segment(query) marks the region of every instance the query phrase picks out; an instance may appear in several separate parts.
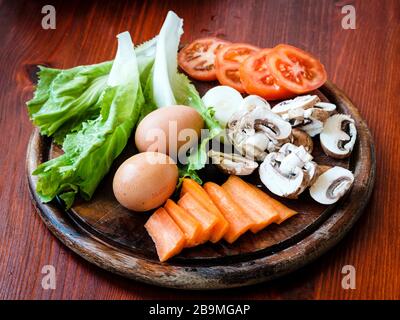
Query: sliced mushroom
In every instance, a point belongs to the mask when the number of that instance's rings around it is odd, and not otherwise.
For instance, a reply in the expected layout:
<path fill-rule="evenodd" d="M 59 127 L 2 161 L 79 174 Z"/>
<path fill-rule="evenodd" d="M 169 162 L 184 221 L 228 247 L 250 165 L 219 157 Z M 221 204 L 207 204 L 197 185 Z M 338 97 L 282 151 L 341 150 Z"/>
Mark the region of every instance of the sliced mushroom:
<path fill-rule="evenodd" d="M 238 175 L 249 175 L 258 167 L 258 163 L 245 158 L 239 155 L 234 153 L 230 154 L 219 152 L 212 150 L 208 151 L 208 156 L 212 159 L 212 163 L 216 165 L 221 171 L 227 174 Z"/>
<path fill-rule="evenodd" d="M 306 133 L 306 132 L 302 130 L 297 128 L 293 128 L 292 131 L 292 143 L 297 146 L 303 146 L 307 152 L 311 154 L 313 150 L 313 142 L 311 136 Z"/>
<path fill-rule="evenodd" d="M 310 118 L 305 121 L 303 125 L 299 126 L 299 127 L 312 137 L 314 137 L 322 132 L 323 128 L 323 122 L 317 119 L 311 118 Z"/>
<path fill-rule="evenodd" d="M 331 103 L 325 102 L 319 102 L 315 104 L 314 108 L 319 108 L 328 112 L 331 114 L 336 110 L 336 105 Z"/>
<path fill-rule="evenodd" d="M 354 121 L 350 116 L 342 114 L 335 114 L 329 118 L 325 123 L 322 131 L 320 135 L 320 139 L 321 145 L 325 153 L 329 156 L 335 158 L 340 159 L 348 157 L 351 153 L 355 144 L 357 133 L 356 127 Z"/>
<path fill-rule="evenodd" d="M 269 110 L 269 107 L 261 104 L 256 105 L 252 104 L 242 109 L 233 115 L 227 125 L 227 135 L 229 140 L 244 156 L 254 160 L 263 160 L 268 152 L 272 152 L 277 150 L 285 143 L 291 140 L 291 125 L 280 117 Z"/>
<path fill-rule="evenodd" d="M 314 106 L 320 101 L 319 97 L 315 95 L 307 95 L 303 96 L 299 96 L 293 99 L 283 101 L 273 107 L 272 110 L 275 113 L 281 115 L 287 114 L 289 111 L 299 109 L 305 110 Z"/>
<path fill-rule="evenodd" d="M 309 189 L 310 194 L 313 199 L 319 203 L 328 205 L 336 202 L 345 194 L 346 194 L 351 187 L 354 181 L 354 176 L 352 172 L 344 168 L 336 166 L 327 170 L 321 174 L 319 176 Z"/>
<path fill-rule="evenodd" d="M 280 160 L 280 169 L 282 173 L 286 174 L 290 174 L 295 167 L 302 167 L 314 158 L 305 150 L 304 146 L 296 146 L 290 143 L 286 143 L 279 151 L 280 155 L 281 156 L 277 158 Z"/>
<path fill-rule="evenodd" d="M 268 154 L 259 168 L 260 179 L 267 188 L 276 195 L 288 198 L 297 198 L 310 184 L 316 174 L 317 168 L 317 164 L 312 161 L 312 156 L 306 152 L 303 146 L 298 147 L 287 142 L 279 151 Z"/>
<path fill-rule="evenodd" d="M 247 136 L 243 142 L 236 145 L 236 149 L 238 150 L 249 159 L 253 159 L 261 161 L 265 158 L 268 153 L 267 150 L 275 149 L 275 145 L 261 132 L 254 132 L 254 134 Z"/>
<path fill-rule="evenodd" d="M 287 100 L 280 103 L 275 106 L 272 111 L 280 115 L 285 120 L 289 121 L 293 127 L 297 127 L 308 133 L 312 137 L 320 133 L 323 128 L 323 124 L 337 107 L 333 104 L 320 101 L 319 97 L 315 95 L 308 95 L 304 96 L 301 96 L 291 100 Z"/>

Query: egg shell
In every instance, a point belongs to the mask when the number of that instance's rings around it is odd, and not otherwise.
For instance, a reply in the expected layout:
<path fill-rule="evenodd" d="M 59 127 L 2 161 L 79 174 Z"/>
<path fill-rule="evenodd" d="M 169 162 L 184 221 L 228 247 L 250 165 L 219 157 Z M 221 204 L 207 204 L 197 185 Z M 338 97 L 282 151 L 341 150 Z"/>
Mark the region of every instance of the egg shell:
<path fill-rule="evenodd" d="M 201 130 L 204 126 L 204 121 L 200 114 L 195 109 L 191 107 L 180 105 L 174 105 L 160 108 L 148 114 L 139 124 L 136 130 L 135 137 L 135 143 L 139 152 L 152 151 L 161 152 L 170 155 L 176 159 L 177 152 L 188 140 L 184 131 L 182 133 L 183 137 L 187 140 L 178 141 L 179 133 L 184 129 L 192 129 L 190 137 L 190 142 L 183 149 L 187 150 L 192 146 L 196 144 L 200 138 Z M 157 135 L 162 134 L 162 139 Z"/>
<path fill-rule="evenodd" d="M 168 156 L 164 154 L 155 152 L 146 152 L 137 154 L 124 161 L 115 173 L 113 181 L 113 188 L 114 194 L 119 203 L 130 210 L 137 211 L 147 211 L 159 207 L 172 195 L 175 190 L 178 178 L 178 168 L 174 161 Z"/>

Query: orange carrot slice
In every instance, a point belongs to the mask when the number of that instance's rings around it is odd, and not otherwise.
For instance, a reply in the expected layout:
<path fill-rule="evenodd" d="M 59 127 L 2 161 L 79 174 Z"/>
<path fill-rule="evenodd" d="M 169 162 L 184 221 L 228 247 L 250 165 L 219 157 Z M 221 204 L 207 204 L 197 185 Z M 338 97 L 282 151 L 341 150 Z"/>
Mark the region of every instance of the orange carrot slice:
<path fill-rule="evenodd" d="M 258 193 L 259 197 L 264 199 L 264 201 L 268 201 L 275 207 L 279 214 L 279 219 L 274 223 L 280 224 L 284 221 L 293 216 L 297 214 L 298 212 L 289 208 L 282 203 L 275 199 L 271 197 L 260 189 L 255 186 L 251 184 L 248 184 Z"/>
<path fill-rule="evenodd" d="M 232 243 L 235 241 L 243 234 L 256 224 L 245 214 L 241 208 L 223 188 L 215 183 L 211 182 L 207 182 L 204 186 L 204 189 L 221 212 L 223 214 L 229 225 L 227 232 L 224 234 L 224 238 L 228 243 Z"/>
<path fill-rule="evenodd" d="M 184 248 L 186 242 L 184 234 L 174 221 L 169 215 L 165 209 L 159 208 L 153 213 L 146 223 L 145 227 L 155 244 L 157 253 L 159 258 L 162 263 L 177 254 Z"/>
<path fill-rule="evenodd" d="M 222 186 L 232 197 L 238 204 L 242 209 L 256 224 L 251 228 L 252 233 L 256 233 L 270 224 L 280 219 L 279 213 L 275 208 L 270 202 L 264 201 L 260 198 L 252 187 L 244 181 L 236 176 L 230 176 L 226 182 Z"/>
<path fill-rule="evenodd" d="M 197 245 L 200 234 L 202 229 L 200 223 L 194 218 L 184 209 L 176 204 L 173 200 L 168 199 L 165 204 L 164 208 L 168 213 L 174 221 L 183 232 L 185 234 L 186 242 L 186 247 L 192 247 Z"/>
<path fill-rule="evenodd" d="M 204 208 L 216 216 L 218 220 L 213 231 L 211 232 L 210 239 L 211 242 L 215 243 L 222 239 L 222 238 L 228 229 L 228 223 L 220 211 L 210 198 L 208 194 L 198 183 L 191 179 L 184 179 L 182 185 L 181 196 L 187 194 L 185 193 L 190 193 Z"/>
<path fill-rule="evenodd" d="M 212 213 L 204 208 L 191 193 L 186 193 L 179 199 L 178 204 L 180 206 L 184 209 L 194 218 L 199 222 L 202 228 L 201 234 L 198 240 L 198 243 L 203 243 L 209 240 L 214 227 L 217 224 L 218 220 L 217 216 Z"/>

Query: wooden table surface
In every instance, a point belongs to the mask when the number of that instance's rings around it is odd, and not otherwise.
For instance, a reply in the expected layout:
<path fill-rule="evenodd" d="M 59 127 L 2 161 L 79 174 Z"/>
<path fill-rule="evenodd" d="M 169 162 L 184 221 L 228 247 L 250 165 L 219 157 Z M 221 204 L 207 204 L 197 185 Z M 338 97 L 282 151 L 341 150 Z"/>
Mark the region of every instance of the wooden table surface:
<path fill-rule="evenodd" d="M 0 299 L 188 299 L 192 298 L 277 299 L 400 299 L 400 195 L 400 145 L 398 141 L 400 89 L 400 0 L 375 1 L 371 0 L 349 1 L 292 0 L 260 1 L 136 1 L 112 1 L 108 2 L 72 1 L 67 2 L 0 0 L 0 191 Z M 35 65 L 42 64 L 63 68 L 104 61 L 113 57 L 116 49 L 116 34 L 126 30 L 130 31 L 136 44 L 156 35 L 169 8 L 185 19 L 183 41 L 211 35 L 235 41 L 246 41 L 262 47 L 270 47 L 281 42 L 295 45 L 314 53 L 325 65 L 330 79 L 343 89 L 358 107 L 369 125 L 375 141 L 377 164 L 377 176 L 375 188 L 370 204 L 352 231 L 339 245 L 312 264 L 280 280 L 245 288 L 211 292 L 186 292 L 149 286 L 116 276 L 91 265 L 65 247 L 46 229 L 31 203 L 25 173 L 26 146 L 32 129 L 24 103 L 32 96 Z M 41 28 L 42 8 L 46 4 L 53 4 L 56 9 L 56 30 L 45 30 Z M 56 290 L 44 290 L 41 285 L 42 277 L 41 271 L 44 265 L 54 265 L 56 269 Z M 352 4 L 356 11 L 356 30 L 343 30 L 341 23 L 343 16 L 341 9 L 345 4 Z M 356 290 L 342 289 L 342 267 L 346 265 L 354 265 L 356 272 Z"/>

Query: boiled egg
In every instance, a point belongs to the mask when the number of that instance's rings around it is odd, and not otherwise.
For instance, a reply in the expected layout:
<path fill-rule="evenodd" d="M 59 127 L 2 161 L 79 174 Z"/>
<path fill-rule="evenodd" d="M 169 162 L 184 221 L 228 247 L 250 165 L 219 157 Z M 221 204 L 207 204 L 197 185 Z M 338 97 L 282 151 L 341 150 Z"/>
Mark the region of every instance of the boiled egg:
<path fill-rule="evenodd" d="M 204 126 L 204 121 L 202 117 L 194 108 L 181 105 L 176 105 L 160 108 L 148 114 L 139 124 L 136 130 L 135 137 L 135 143 L 139 152 L 150 151 L 154 151 L 164 153 L 169 155 L 176 160 L 176 156 L 187 151 L 192 147 L 197 144 L 201 134 L 201 130 Z"/>
<path fill-rule="evenodd" d="M 121 205 L 133 211 L 147 211 L 161 206 L 174 192 L 178 178 L 178 168 L 175 162 L 167 155 L 156 152 L 145 152 L 134 155 L 123 162 L 115 173 L 113 181 L 113 191 L 116 198 Z"/>

